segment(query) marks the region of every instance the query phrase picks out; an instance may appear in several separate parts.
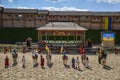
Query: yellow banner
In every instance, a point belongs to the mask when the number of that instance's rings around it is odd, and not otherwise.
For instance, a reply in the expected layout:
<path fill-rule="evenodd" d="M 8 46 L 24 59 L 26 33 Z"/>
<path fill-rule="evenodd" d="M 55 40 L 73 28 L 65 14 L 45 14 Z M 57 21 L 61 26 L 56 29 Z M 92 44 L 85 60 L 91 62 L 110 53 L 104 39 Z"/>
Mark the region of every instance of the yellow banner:
<path fill-rule="evenodd" d="M 104 22 L 104 29 L 107 30 L 108 30 L 108 17 L 105 17 L 104 20 L 105 24 Z"/>
<path fill-rule="evenodd" d="M 105 38 L 107 37 L 103 38 L 104 41 L 108 41 L 106 40 L 112 41 L 115 39 L 113 38 Z"/>

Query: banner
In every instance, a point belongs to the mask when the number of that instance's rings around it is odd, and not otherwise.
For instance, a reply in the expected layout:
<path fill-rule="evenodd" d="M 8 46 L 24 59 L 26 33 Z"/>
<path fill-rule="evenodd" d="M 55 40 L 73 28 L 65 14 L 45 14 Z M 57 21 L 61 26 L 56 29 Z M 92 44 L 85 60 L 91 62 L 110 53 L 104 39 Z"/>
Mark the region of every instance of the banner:
<path fill-rule="evenodd" d="M 104 34 L 103 35 L 103 41 L 109 41 L 107 40 L 112 41 L 113 41 L 115 36 L 113 33 L 106 33 Z"/>
<path fill-rule="evenodd" d="M 49 47 L 47 46 L 45 46 L 46 51 L 49 53 L 51 53 Z"/>
<path fill-rule="evenodd" d="M 60 53 L 63 53 L 63 46 L 61 46 Z"/>
<path fill-rule="evenodd" d="M 112 18 L 110 17 L 105 17 L 104 20 L 104 29 L 107 30 L 111 30 L 112 26 Z"/>

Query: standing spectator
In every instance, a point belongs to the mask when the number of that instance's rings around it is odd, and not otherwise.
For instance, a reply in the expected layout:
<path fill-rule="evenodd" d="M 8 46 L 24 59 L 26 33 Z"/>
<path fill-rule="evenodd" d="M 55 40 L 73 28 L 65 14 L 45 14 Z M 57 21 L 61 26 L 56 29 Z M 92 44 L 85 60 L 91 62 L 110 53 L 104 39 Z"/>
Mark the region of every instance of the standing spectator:
<path fill-rule="evenodd" d="M 26 64 L 25 57 L 23 54 L 22 61 L 22 67 L 25 68 L 25 62 Z"/>
<path fill-rule="evenodd" d="M 22 50 L 22 51 L 24 55 L 26 51 L 26 47 L 24 46 L 23 45 Z"/>
<path fill-rule="evenodd" d="M 86 55 L 85 62 L 85 67 L 88 68 L 89 66 L 88 67 L 89 59 Z"/>
<path fill-rule="evenodd" d="M 41 56 L 41 60 L 40 58 L 41 62 L 40 60 L 41 64 L 41 67 L 44 68 L 44 61 L 45 61 L 42 55 Z"/>
<path fill-rule="evenodd" d="M 101 64 L 101 60 L 102 54 L 102 49 L 100 48 L 98 48 L 98 63 Z"/>
<path fill-rule="evenodd" d="M 32 40 L 29 36 L 26 40 L 26 45 L 27 47 L 31 47 L 31 42 Z"/>
<path fill-rule="evenodd" d="M 40 47 L 38 47 L 38 54 L 41 54 L 41 50 L 42 51 Z"/>
<path fill-rule="evenodd" d="M 8 68 L 9 66 L 9 60 L 8 56 L 6 56 L 5 61 L 5 68 Z"/>
<path fill-rule="evenodd" d="M 118 49 L 116 48 L 115 47 L 114 52 L 117 56 L 118 52 Z"/>
<path fill-rule="evenodd" d="M 88 38 L 87 45 L 88 43 L 88 48 L 92 48 L 92 41 L 89 39 Z"/>
<path fill-rule="evenodd" d="M 51 63 L 51 53 L 49 54 L 48 52 L 46 55 L 47 65 L 49 66 Z"/>
<path fill-rule="evenodd" d="M 4 48 L 4 54 L 6 54 L 8 50 L 6 46 Z"/>
<path fill-rule="evenodd" d="M 80 61 L 78 55 L 77 58 L 75 62 L 76 62 L 76 69 L 79 69 L 80 71 Z"/>
<path fill-rule="evenodd" d="M 105 51 L 106 50 L 102 50 L 102 55 L 101 62 L 102 60 L 103 69 L 106 65 L 106 61 L 107 55 Z"/>
<path fill-rule="evenodd" d="M 73 56 L 72 61 L 72 68 L 75 68 L 75 60 Z"/>

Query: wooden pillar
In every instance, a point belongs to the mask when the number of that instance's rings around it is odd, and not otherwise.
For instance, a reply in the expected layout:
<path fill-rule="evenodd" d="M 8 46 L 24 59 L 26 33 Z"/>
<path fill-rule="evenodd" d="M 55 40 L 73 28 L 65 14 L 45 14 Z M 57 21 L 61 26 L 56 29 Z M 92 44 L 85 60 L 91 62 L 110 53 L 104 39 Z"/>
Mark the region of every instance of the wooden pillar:
<path fill-rule="evenodd" d="M 38 43 L 40 40 L 40 35 L 38 30 Z"/>
<path fill-rule="evenodd" d="M 69 39 L 67 34 L 67 42 L 69 42 Z"/>
<path fill-rule="evenodd" d="M 47 35 L 48 42 L 49 44 L 49 35 Z"/>
<path fill-rule="evenodd" d="M 62 42 L 62 36 L 60 36 L 61 44 Z"/>
<path fill-rule="evenodd" d="M 54 34 L 54 40 L 56 43 L 56 36 Z"/>
<path fill-rule="evenodd" d="M 75 35 L 73 35 L 74 37 L 74 45 L 75 43 Z"/>
<path fill-rule="evenodd" d="M 77 41 L 78 33 L 76 33 L 76 43 Z"/>
<path fill-rule="evenodd" d="M 83 43 L 85 43 L 85 39 L 86 35 L 85 37 L 85 32 L 83 32 Z"/>
<path fill-rule="evenodd" d="M 45 33 L 46 43 L 47 41 L 47 32 L 45 32 Z"/>

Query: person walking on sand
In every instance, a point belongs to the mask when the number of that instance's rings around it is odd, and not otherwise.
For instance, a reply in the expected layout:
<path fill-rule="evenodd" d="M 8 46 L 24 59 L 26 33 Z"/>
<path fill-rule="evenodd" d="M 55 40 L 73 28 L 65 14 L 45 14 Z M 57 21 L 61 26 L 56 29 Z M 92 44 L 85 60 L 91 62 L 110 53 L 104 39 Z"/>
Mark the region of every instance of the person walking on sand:
<path fill-rule="evenodd" d="M 47 65 L 50 65 L 51 63 L 51 53 L 47 53 L 46 55 Z"/>
<path fill-rule="evenodd" d="M 9 66 L 9 60 L 8 56 L 6 56 L 5 61 L 5 68 L 8 68 Z"/>
<path fill-rule="evenodd" d="M 73 56 L 72 61 L 72 68 L 75 68 L 75 60 Z"/>
<path fill-rule="evenodd" d="M 80 71 L 80 61 L 78 55 L 77 58 L 75 62 L 76 62 L 76 69 L 79 69 Z"/>
<path fill-rule="evenodd" d="M 45 61 L 42 55 L 41 55 L 40 59 L 41 67 L 44 68 L 44 61 Z"/>
<path fill-rule="evenodd" d="M 102 49 L 100 48 L 98 48 L 98 63 L 101 64 L 101 60 L 102 54 Z"/>
<path fill-rule="evenodd" d="M 105 65 L 106 67 L 106 61 L 107 55 L 105 51 L 106 50 L 102 50 L 102 57 L 101 61 L 104 69 Z"/>
<path fill-rule="evenodd" d="M 17 65 L 17 58 L 18 56 L 15 48 L 12 53 L 13 61 L 13 66 Z"/>
<path fill-rule="evenodd" d="M 26 64 L 25 57 L 23 54 L 22 61 L 22 67 L 25 68 L 25 62 Z"/>

